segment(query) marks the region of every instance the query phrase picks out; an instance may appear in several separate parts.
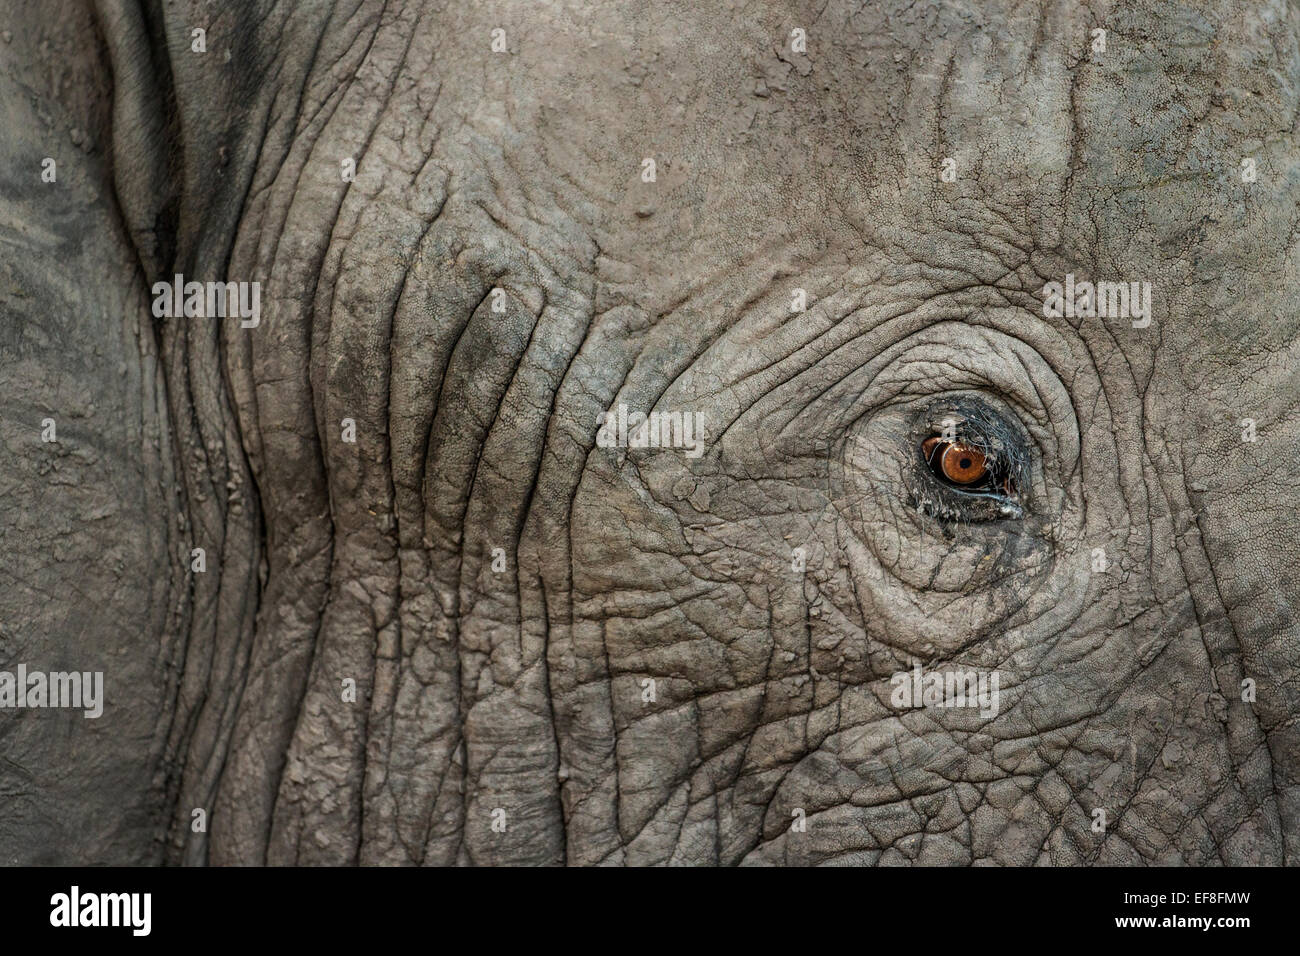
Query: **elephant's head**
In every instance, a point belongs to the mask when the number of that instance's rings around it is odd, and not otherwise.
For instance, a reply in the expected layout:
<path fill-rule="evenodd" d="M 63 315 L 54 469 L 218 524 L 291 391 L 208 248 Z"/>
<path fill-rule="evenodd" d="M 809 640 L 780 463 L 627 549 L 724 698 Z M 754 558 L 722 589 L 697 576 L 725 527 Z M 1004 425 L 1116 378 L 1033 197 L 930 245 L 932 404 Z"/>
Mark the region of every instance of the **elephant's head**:
<path fill-rule="evenodd" d="M 1 834 L 19 858 L 275 863 L 1281 863 L 1300 855 L 1300 685 L 1295 477 L 1300 468 L 1296 214 L 1300 16 L 1284 2 L 659 4 L 494 2 L 172 3 L 58 0 L 59 16 L 31 13 L 6 45 L 1 220 L 5 403 L 3 661 L 105 674 L 103 717 L 67 710 L 0 713 Z M 230 282 L 224 319 L 187 283 Z"/>

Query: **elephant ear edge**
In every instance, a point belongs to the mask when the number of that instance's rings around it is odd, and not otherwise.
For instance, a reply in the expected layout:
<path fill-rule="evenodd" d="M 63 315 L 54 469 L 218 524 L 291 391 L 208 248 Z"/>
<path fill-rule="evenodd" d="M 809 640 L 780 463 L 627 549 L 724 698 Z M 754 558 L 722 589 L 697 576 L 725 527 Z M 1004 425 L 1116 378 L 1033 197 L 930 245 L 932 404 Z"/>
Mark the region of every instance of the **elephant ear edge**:
<path fill-rule="evenodd" d="M 155 285 L 174 281 L 225 282 L 237 226 L 244 213 L 259 155 L 266 150 L 270 107 L 280 86 L 266 82 L 263 53 L 246 24 L 263 21 L 266 5 L 252 0 L 231 0 L 215 12 L 198 3 L 155 0 L 94 0 L 95 26 L 111 90 L 111 105 L 101 123 L 108 145 L 102 186 L 136 266 L 127 316 L 157 359 L 150 363 L 160 403 L 159 446 L 168 463 L 164 509 L 173 541 L 165 561 L 172 614 L 148 633 L 157 634 L 156 660 L 162 704 L 152 734 L 155 836 L 167 861 L 200 864 L 207 860 L 207 831 L 191 829 L 191 813 L 211 810 L 230 741 L 230 733 L 248 675 L 247 664 L 266 567 L 260 500 L 230 391 L 220 322 L 178 321 L 158 315 Z M 196 570 L 189 556 L 202 549 L 204 565 Z"/>
<path fill-rule="evenodd" d="M 165 274 L 175 259 L 177 225 L 180 203 L 178 185 L 179 125 L 172 85 L 172 71 L 163 36 L 163 25 L 156 3 L 95 0 L 96 18 L 111 73 L 112 89 L 111 128 L 111 176 L 119 210 L 148 282 Z"/>

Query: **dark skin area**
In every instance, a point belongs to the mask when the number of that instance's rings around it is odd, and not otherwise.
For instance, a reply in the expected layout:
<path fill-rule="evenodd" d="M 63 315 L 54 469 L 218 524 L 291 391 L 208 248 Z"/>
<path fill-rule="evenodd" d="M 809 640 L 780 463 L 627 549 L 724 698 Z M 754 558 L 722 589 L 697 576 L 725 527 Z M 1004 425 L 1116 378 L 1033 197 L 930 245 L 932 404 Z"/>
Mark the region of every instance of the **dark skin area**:
<path fill-rule="evenodd" d="M 106 672 L 107 708 L 98 722 L 60 711 L 2 716 L 0 840 L 17 862 L 488 864 L 943 864 L 1290 863 L 1300 851 L 1295 509 L 1297 276 L 1291 249 L 1300 22 L 1285 5 L 1009 3 L 659 5 L 494 3 L 178 4 L 59 2 L 15 5 L 7 53 L 0 223 L 5 399 L 3 659 Z M 261 283 L 261 322 L 152 317 L 150 288 L 174 276 Z M 917 665 L 1000 674 L 998 710 L 891 706 L 891 680 Z M 1152 321 L 1045 314 L 1043 288 L 1068 276 L 1151 285 Z M 597 447 L 597 424 L 617 406 L 702 415 L 705 449 Z M 40 183 L 43 157 L 58 160 L 57 183 Z M 39 440 L 44 417 L 59 421 L 58 443 Z"/>

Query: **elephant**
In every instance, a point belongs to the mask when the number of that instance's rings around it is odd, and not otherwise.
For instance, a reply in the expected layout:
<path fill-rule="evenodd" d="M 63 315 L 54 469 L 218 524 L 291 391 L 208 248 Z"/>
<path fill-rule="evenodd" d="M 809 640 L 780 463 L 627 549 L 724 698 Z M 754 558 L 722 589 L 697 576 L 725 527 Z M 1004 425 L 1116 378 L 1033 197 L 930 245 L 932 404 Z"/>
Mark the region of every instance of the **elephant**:
<path fill-rule="evenodd" d="M 757 0 L 724 4 L 389 0 L 6 0 L 0 15 L 0 280 L 3 459 L 0 468 L 0 856 L 6 864 L 275 865 L 1282 865 L 1300 861 L 1300 673 L 1295 489 L 1300 467 L 1300 272 L 1296 264 L 1300 11 L 1284 1 Z"/>

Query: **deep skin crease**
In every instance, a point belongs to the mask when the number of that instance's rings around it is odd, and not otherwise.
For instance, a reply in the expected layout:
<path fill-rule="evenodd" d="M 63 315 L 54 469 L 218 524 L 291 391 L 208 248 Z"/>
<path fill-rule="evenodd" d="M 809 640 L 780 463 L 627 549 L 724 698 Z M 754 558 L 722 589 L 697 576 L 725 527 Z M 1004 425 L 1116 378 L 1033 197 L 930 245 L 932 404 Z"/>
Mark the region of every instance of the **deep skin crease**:
<path fill-rule="evenodd" d="M 1 659 L 106 672 L 105 716 L 0 715 L 0 841 L 11 862 L 486 864 L 1190 864 L 1295 862 L 1300 851 L 1295 470 L 1297 463 L 1296 107 L 1300 89 L 1300 16 L 1284 3 L 756 3 L 732 4 L 332 2 L 7 2 L 0 213 L 3 400 Z M 916 450 L 941 405 L 988 409 L 1015 436 L 1023 513 L 1008 518 L 935 483 Z M 261 324 L 151 318 L 148 288 L 180 272 L 188 279 L 261 282 Z M 1045 317 L 1041 289 L 1067 275 L 1152 283 L 1153 323 Z M 916 664 L 999 672 L 999 710 L 891 708 L 889 677 Z M 636 410 L 696 410 L 709 424 L 705 450 L 596 448 L 596 422 L 621 402 Z M 58 446 L 38 440 L 44 416 L 60 420 Z M 59 159 L 58 185 L 38 181 L 43 156 Z M 209 555 L 205 574 L 188 570 L 195 546 Z"/>

